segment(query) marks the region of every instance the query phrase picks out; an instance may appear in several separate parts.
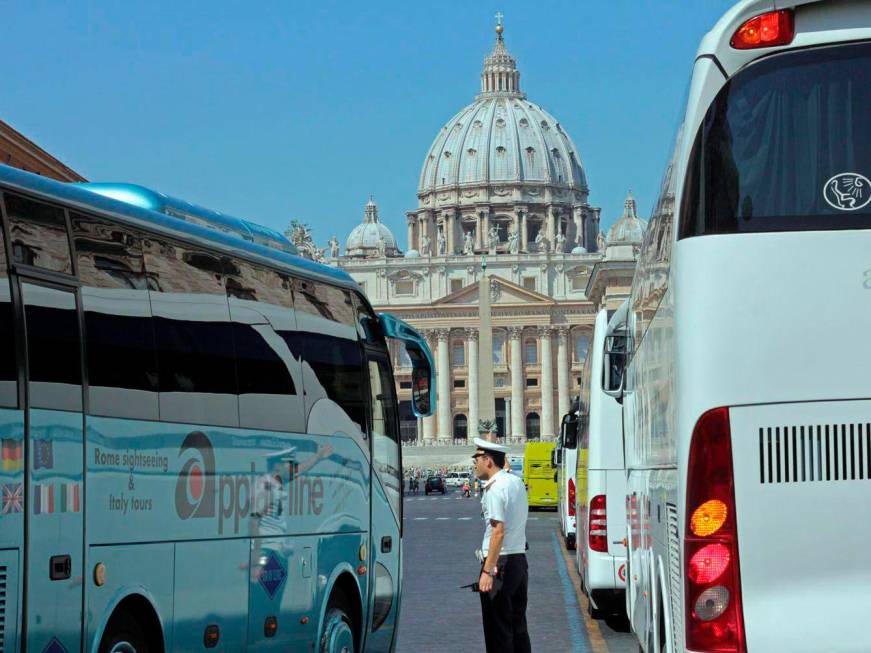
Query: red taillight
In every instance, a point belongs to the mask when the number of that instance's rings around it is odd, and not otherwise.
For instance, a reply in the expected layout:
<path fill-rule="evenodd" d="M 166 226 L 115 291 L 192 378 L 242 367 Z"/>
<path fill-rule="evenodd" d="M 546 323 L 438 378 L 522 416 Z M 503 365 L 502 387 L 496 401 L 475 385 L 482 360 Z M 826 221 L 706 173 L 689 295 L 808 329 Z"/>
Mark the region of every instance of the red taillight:
<path fill-rule="evenodd" d="M 570 478 L 568 481 L 568 512 L 569 516 L 576 516 L 576 490 L 574 480 Z"/>
<path fill-rule="evenodd" d="M 605 495 L 595 495 L 590 501 L 589 524 L 589 545 L 591 550 L 599 552 L 608 552 L 607 531 L 606 498 Z"/>
<path fill-rule="evenodd" d="M 793 10 L 786 9 L 765 13 L 748 20 L 739 27 L 734 34 L 730 42 L 731 46 L 736 49 L 751 49 L 790 44 L 795 36 Z"/>
<path fill-rule="evenodd" d="M 715 652 L 746 653 L 741 597 L 730 424 L 728 408 L 716 408 L 703 414 L 694 428 L 689 456 L 686 501 L 685 573 L 686 579 L 686 645 L 689 649 Z"/>

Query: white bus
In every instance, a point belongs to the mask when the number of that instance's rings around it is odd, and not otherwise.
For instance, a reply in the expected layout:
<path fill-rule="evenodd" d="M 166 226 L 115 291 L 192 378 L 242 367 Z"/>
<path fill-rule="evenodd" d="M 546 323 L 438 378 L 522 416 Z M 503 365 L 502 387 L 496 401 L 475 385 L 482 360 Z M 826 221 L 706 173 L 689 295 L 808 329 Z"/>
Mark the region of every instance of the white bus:
<path fill-rule="evenodd" d="M 630 297 L 631 356 L 622 393 L 629 496 L 629 617 L 644 651 L 863 652 L 871 651 L 871 566 L 867 554 L 871 519 L 871 381 L 865 368 L 869 350 L 861 343 L 871 318 L 871 5 L 867 2 L 782 2 L 747 0 L 731 8 L 702 41 L 694 64 L 685 115 L 640 255 Z M 858 345 L 850 356 L 840 350 L 846 332 L 856 334 Z"/>
<path fill-rule="evenodd" d="M 554 455 L 556 464 L 555 478 L 557 482 L 558 500 L 557 509 L 560 521 L 560 531 L 568 549 L 574 549 L 576 545 L 577 517 L 576 512 L 577 506 L 576 477 L 578 456 L 577 407 L 577 399 L 573 407 L 562 419 L 560 433 Z"/>
<path fill-rule="evenodd" d="M 625 513 L 626 481 L 624 464 L 621 408 L 616 399 L 606 393 L 608 378 L 603 368 L 604 350 L 609 331 L 608 311 L 602 309 L 597 316 L 590 351 L 583 369 L 578 426 L 577 483 L 577 512 L 579 519 L 576 561 L 584 590 L 588 597 L 591 617 L 598 618 L 624 613 L 626 576 Z M 626 304 L 611 320 L 611 325 L 625 326 Z M 612 326 L 617 335 L 610 335 L 611 339 L 621 337 L 625 330 Z M 611 360 L 617 362 L 616 348 L 611 341 Z"/>

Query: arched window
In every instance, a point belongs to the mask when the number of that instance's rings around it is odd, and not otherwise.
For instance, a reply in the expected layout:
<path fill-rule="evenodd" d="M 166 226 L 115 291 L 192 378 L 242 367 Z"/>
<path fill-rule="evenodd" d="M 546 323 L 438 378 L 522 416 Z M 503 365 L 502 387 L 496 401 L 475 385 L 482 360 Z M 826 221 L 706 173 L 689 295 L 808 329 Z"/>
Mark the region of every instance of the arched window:
<path fill-rule="evenodd" d="M 454 417 L 453 424 L 453 435 L 454 439 L 459 439 L 466 440 L 468 437 L 468 425 L 466 416 L 462 414 L 458 414 Z"/>
<path fill-rule="evenodd" d="M 588 353 L 589 341 L 589 336 L 584 333 L 574 333 L 574 347 L 575 361 L 581 363 L 586 359 Z"/>
<path fill-rule="evenodd" d="M 526 435 L 528 439 L 540 438 L 541 434 L 540 429 L 540 419 L 538 413 L 533 412 L 526 415 Z"/>
<path fill-rule="evenodd" d="M 530 365 L 534 365 L 538 363 L 537 347 L 537 343 L 535 339 L 527 339 L 525 342 L 525 352 L 526 364 Z"/>
<path fill-rule="evenodd" d="M 465 365 L 465 352 L 464 345 L 462 341 L 455 341 L 452 346 L 452 365 L 455 367 L 460 367 Z"/>

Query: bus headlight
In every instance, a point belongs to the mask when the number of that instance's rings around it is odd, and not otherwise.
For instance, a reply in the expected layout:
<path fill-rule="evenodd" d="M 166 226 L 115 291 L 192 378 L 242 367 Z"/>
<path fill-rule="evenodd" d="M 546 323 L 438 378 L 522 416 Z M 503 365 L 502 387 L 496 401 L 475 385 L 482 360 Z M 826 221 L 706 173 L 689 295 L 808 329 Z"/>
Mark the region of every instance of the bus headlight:
<path fill-rule="evenodd" d="M 388 570 L 380 563 L 376 563 L 375 568 L 375 581 L 372 631 L 374 632 L 384 624 L 391 611 L 395 592 L 392 578 Z"/>

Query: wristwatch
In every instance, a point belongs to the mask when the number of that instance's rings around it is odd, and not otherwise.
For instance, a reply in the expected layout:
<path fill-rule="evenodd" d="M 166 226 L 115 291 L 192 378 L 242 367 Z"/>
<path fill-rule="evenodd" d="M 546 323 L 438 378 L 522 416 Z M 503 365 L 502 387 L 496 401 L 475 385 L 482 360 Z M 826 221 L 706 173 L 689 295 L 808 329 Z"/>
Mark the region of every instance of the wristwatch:
<path fill-rule="evenodd" d="M 493 567 L 493 568 L 489 570 L 485 570 L 485 574 L 486 573 L 492 577 L 496 577 L 498 573 L 498 567 Z"/>

